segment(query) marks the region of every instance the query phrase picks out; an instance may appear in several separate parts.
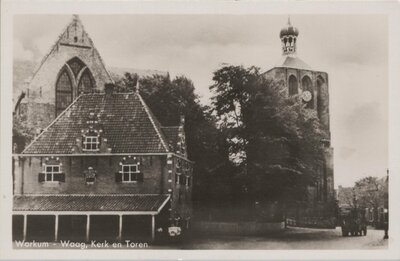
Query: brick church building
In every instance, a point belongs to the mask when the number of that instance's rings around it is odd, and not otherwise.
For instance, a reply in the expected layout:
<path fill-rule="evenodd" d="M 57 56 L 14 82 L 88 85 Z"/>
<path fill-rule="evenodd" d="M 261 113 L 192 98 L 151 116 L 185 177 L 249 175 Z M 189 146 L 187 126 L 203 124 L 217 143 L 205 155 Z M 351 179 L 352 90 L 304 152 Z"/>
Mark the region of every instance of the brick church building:
<path fill-rule="evenodd" d="M 294 224 L 302 226 L 318 226 L 331 227 L 335 213 L 335 198 L 334 183 L 333 160 L 333 151 L 330 140 L 329 88 L 328 75 L 326 72 L 319 71 L 312 68 L 297 56 L 297 42 L 299 34 L 299 30 L 291 25 L 290 18 L 287 25 L 281 29 L 279 37 L 282 43 L 282 56 L 279 62 L 271 69 L 264 73 L 264 77 L 274 79 L 278 81 L 282 81 L 289 96 L 298 95 L 306 104 L 306 108 L 313 110 L 317 113 L 319 119 L 322 127 L 326 130 L 327 136 L 322 142 L 325 149 L 323 166 L 320 171 L 314 186 L 308 187 L 308 202 L 295 204 L 288 209 L 288 218 L 292 219 Z"/>
<path fill-rule="evenodd" d="M 159 236 L 166 235 L 171 227 L 181 230 L 188 228 L 192 211 L 191 200 L 193 162 L 188 159 L 186 149 L 183 116 L 178 126 L 161 126 L 144 101 L 138 91 L 130 93 L 114 93 L 114 83 L 108 72 L 100 55 L 78 17 L 74 16 L 72 21 L 61 34 L 34 74 L 26 90 L 26 95 L 18 108 L 17 115 L 38 130 L 38 135 L 21 153 L 13 155 L 14 200 L 13 205 L 13 239 L 57 241 L 65 238 L 86 241 L 94 239 L 122 240 L 127 239 L 139 239 L 153 241 Z"/>

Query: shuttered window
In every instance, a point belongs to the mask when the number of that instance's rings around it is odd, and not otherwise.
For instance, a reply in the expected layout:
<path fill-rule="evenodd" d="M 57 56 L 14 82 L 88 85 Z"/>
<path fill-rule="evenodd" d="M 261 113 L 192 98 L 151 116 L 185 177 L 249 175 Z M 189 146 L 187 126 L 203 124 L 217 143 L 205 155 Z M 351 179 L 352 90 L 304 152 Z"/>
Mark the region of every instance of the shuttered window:
<path fill-rule="evenodd" d="M 44 172 L 40 173 L 39 174 L 39 182 L 65 182 L 65 173 L 62 173 L 60 169 L 60 165 L 45 165 L 44 170 Z"/>
<path fill-rule="evenodd" d="M 116 182 L 128 183 L 133 182 L 143 182 L 143 173 L 140 172 L 137 164 L 124 164 L 122 165 L 121 166 L 121 172 L 120 170 L 117 174 L 116 172 Z"/>

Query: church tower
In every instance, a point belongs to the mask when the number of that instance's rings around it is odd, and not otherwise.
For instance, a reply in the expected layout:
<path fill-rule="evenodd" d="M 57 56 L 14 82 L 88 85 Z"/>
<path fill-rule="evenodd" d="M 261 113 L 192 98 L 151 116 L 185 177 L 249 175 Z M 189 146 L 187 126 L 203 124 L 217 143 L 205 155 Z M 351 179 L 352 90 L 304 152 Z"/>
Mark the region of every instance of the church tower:
<path fill-rule="evenodd" d="M 290 18 L 289 18 L 286 26 L 282 28 L 279 35 L 282 45 L 282 57 L 274 67 L 265 73 L 265 77 L 271 77 L 277 80 L 281 80 L 284 82 L 288 95 L 299 95 L 307 105 L 307 108 L 312 109 L 316 111 L 321 122 L 328 132 L 330 128 L 329 117 L 329 103 L 328 80 L 328 73 L 316 70 L 315 70 L 301 59 L 297 56 L 297 49 L 298 39 L 300 34 L 298 29 L 291 24 Z"/>
<path fill-rule="evenodd" d="M 107 70 L 101 57 L 88 34 L 85 30 L 81 21 L 77 15 L 74 15 L 71 22 L 66 27 L 50 50 L 44 57 L 24 89 L 25 95 L 17 112 L 21 120 L 25 121 L 33 129 L 39 132 L 47 126 L 78 97 L 81 93 L 98 92 L 103 92 L 105 84 L 114 82 Z"/>
<path fill-rule="evenodd" d="M 328 74 L 322 71 L 316 70 L 310 66 L 298 57 L 298 42 L 300 34 L 299 30 L 293 26 L 289 18 L 286 25 L 280 31 L 279 36 L 282 46 L 282 57 L 274 67 L 264 73 L 264 77 L 283 82 L 286 91 L 288 96 L 292 96 L 297 95 L 306 105 L 307 109 L 315 111 L 319 119 L 322 126 L 328 132 L 326 139 L 322 141 L 325 147 L 324 162 L 319 174 L 319 178 L 315 185 L 311 190 L 311 201 L 319 202 L 323 205 L 334 201 L 333 157 L 333 149 L 330 143 L 330 126 L 329 103 L 329 91 Z"/>

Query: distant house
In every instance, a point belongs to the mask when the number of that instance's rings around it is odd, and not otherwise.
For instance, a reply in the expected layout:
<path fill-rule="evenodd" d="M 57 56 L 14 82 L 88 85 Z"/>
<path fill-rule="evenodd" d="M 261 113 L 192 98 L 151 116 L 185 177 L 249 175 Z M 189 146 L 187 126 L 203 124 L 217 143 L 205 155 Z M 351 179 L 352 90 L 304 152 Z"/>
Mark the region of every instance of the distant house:
<path fill-rule="evenodd" d="M 90 38 L 83 28 L 79 19 L 76 15 L 41 64 L 33 77 L 29 87 L 30 93 L 19 113 L 24 120 L 41 129 L 35 139 L 20 153 L 13 155 L 14 200 L 13 205 L 13 239 L 44 240 L 48 241 L 66 239 L 86 240 L 99 239 L 119 240 L 140 238 L 149 241 L 154 241 L 158 236 L 165 235 L 170 227 L 177 227 L 183 230 L 189 227 L 192 210 L 191 201 L 193 163 L 188 159 L 185 138 L 183 116 L 178 126 L 162 127 L 138 92 L 132 93 L 115 93 L 112 80 Z"/>
<path fill-rule="evenodd" d="M 347 209 L 357 208 L 364 210 L 365 218 L 369 225 L 381 228 L 383 227 L 385 222 L 387 222 L 388 210 L 388 177 L 376 178 L 371 177 L 374 182 L 360 188 L 358 187 L 346 187 L 338 186 L 338 203 L 339 207 L 343 212 Z"/>

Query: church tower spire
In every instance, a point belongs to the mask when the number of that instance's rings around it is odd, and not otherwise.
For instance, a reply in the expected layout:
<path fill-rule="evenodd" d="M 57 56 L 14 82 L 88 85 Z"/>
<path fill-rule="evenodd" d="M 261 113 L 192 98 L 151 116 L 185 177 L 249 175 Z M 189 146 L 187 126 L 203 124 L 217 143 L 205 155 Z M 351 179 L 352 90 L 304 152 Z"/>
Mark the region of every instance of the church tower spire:
<path fill-rule="evenodd" d="M 287 55 L 294 56 L 296 55 L 296 48 L 297 50 L 296 44 L 299 33 L 298 29 L 292 25 L 290 20 L 290 16 L 289 15 L 287 26 L 281 29 L 280 34 L 280 38 L 282 43 L 282 47 L 283 55 Z"/>

